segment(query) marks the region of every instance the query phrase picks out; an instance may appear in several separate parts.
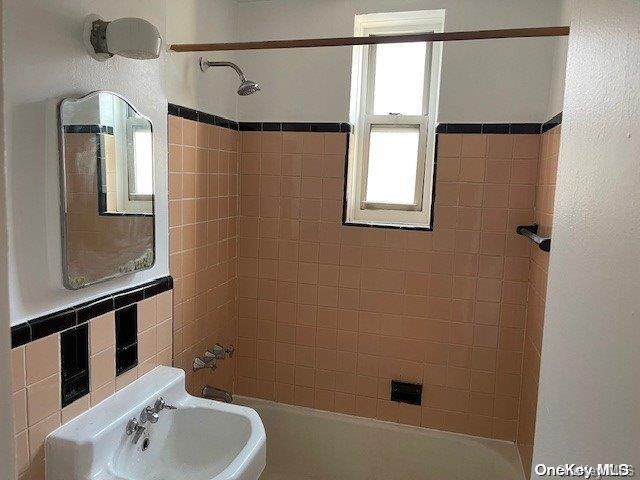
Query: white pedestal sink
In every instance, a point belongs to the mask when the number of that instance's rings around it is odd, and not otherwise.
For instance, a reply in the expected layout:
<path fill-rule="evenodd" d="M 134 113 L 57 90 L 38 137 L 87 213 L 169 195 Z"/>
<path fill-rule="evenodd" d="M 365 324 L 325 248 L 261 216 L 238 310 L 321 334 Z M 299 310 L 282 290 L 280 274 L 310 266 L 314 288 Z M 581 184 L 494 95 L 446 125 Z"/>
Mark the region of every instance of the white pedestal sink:
<path fill-rule="evenodd" d="M 158 367 L 125 388 L 53 432 L 46 438 L 46 480 L 257 480 L 265 467 L 266 457 L 266 434 L 258 414 L 249 408 L 194 397 L 185 392 L 184 371 L 175 368 Z M 153 407 L 158 397 L 163 397 L 167 404 L 178 408 L 159 410 L 156 424 L 147 421 L 141 425 L 145 428 L 134 445 L 135 433 L 127 434 L 127 425 L 132 418 L 140 419 L 141 412 L 148 406 Z"/>

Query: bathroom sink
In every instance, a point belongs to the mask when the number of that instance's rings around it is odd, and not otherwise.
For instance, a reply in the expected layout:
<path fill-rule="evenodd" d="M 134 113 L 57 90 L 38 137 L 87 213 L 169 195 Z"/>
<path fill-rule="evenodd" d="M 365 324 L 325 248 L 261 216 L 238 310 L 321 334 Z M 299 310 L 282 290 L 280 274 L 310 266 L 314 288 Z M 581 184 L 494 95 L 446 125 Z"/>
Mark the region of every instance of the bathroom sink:
<path fill-rule="evenodd" d="M 158 367 L 125 388 L 53 432 L 46 438 L 46 480 L 257 480 L 265 467 L 266 451 L 266 433 L 258 415 L 253 409 L 190 396 L 185 390 L 184 371 L 175 368 Z M 151 407 L 150 420 L 142 422 L 141 413 L 147 406 Z M 137 431 L 126 431 L 133 417 L 139 426 Z M 161 396 L 168 406 L 158 411 L 156 402 Z"/>

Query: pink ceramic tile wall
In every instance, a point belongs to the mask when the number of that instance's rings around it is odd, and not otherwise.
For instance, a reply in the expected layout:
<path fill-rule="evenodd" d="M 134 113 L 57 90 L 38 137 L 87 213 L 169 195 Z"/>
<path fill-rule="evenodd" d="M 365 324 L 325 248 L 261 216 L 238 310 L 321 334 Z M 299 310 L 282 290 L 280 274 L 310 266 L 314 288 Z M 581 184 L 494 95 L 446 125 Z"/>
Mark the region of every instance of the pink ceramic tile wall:
<path fill-rule="evenodd" d="M 514 233 L 517 225 L 533 222 L 540 140 L 539 135 L 439 135 L 434 232 L 416 232 L 376 228 L 345 227 L 341 223 L 346 133 L 245 132 L 241 134 L 240 178 L 239 305 L 236 378 L 236 393 L 339 412 L 514 441 L 517 430 L 530 250 L 528 241 Z M 388 401 L 390 379 L 424 383 L 423 406 L 412 406 Z"/>
<path fill-rule="evenodd" d="M 546 295 L 549 254 L 537 248 L 532 247 L 528 283 L 528 292 L 521 395 L 517 441 L 525 472 L 530 474 L 533 449 L 542 336 L 543 332 Z M 540 235 L 551 237 L 551 230 L 561 127 L 558 126 L 541 135 L 541 147 L 537 182 L 536 183 L 535 222 L 539 224 Z"/>
<path fill-rule="evenodd" d="M 237 323 L 237 240 L 239 197 L 238 188 L 238 154 L 239 132 L 232 130 L 169 115 L 169 211 L 170 271 L 174 279 L 174 365 L 185 370 L 188 391 L 198 395 L 205 383 L 233 390 L 234 359 L 219 361 L 217 370 L 191 371 L 194 357 L 201 356 L 217 342 L 226 345 L 235 343 Z"/>

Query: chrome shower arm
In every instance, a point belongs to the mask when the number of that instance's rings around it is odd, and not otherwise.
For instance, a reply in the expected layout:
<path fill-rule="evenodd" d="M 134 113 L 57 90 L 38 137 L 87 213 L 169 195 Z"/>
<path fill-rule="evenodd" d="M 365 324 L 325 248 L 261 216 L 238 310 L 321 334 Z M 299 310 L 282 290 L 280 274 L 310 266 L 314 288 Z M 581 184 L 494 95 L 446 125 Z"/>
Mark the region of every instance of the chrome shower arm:
<path fill-rule="evenodd" d="M 235 70 L 238 75 L 242 81 L 246 81 L 246 77 L 240 68 L 235 64 L 231 62 L 221 61 L 206 61 L 201 58 L 200 61 L 200 67 L 203 72 L 207 69 L 211 67 L 229 67 Z"/>

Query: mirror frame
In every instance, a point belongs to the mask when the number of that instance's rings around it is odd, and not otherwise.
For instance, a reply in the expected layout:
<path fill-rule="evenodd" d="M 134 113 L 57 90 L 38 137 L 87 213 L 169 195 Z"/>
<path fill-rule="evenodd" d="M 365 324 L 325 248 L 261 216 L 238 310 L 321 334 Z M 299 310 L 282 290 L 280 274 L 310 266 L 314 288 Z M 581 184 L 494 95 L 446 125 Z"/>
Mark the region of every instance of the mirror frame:
<path fill-rule="evenodd" d="M 143 114 L 124 96 L 115 92 L 107 90 L 97 90 L 78 97 L 65 97 L 59 102 L 57 110 L 58 124 L 58 145 L 60 164 L 61 223 L 62 269 L 63 285 L 70 290 L 77 290 L 113 279 L 150 269 L 155 265 L 157 256 L 156 249 L 156 198 L 155 163 L 154 132 L 153 123 L 149 117 Z M 102 94 L 108 94 L 119 98 L 123 101 L 138 115 L 149 122 L 152 135 L 152 143 L 151 147 L 152 157 L 152 181 L 153 191 L 152 214 L 130 214 L 134 216 L 147 218 L 151 216 L 152 222 L 153 261 L 149 266 L 125 272 L 117 272 L 99 279 L 79 285 L 72 285 L 69 280 L 67 242 L 68 237 L 67 206 L 67 189 L 64 132 L 64 127 L 62 115 L 64 106 L 80 102 Z"/>

